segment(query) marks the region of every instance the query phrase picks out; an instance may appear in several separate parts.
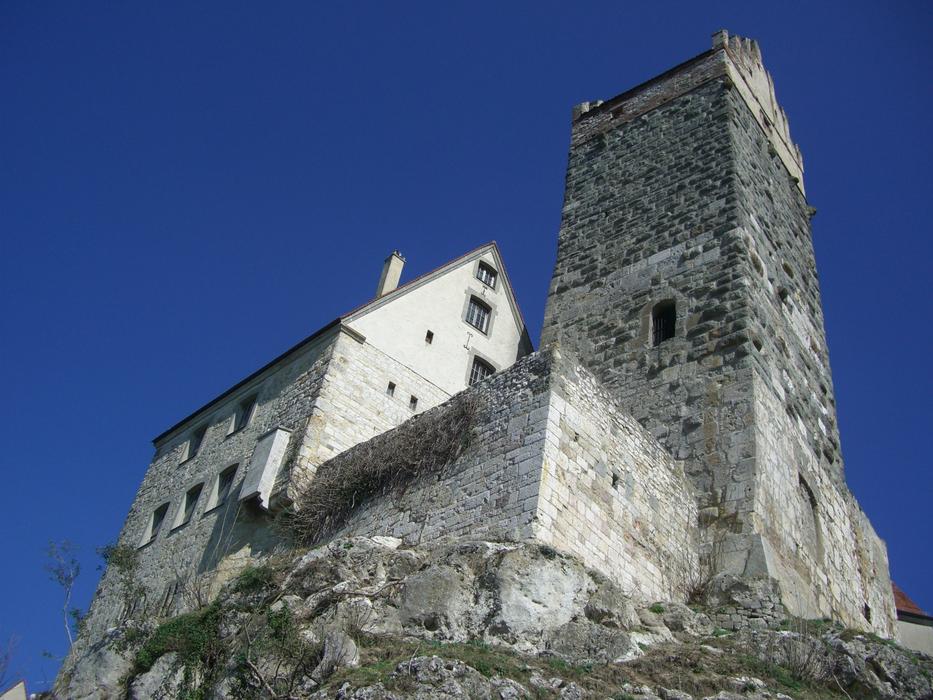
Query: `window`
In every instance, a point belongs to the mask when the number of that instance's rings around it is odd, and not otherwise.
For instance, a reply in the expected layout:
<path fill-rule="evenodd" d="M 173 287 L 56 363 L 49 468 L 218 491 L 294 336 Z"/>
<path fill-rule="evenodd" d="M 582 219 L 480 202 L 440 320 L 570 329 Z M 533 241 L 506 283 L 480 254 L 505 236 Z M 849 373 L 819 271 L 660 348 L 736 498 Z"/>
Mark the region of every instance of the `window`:
<path fill-rule="evenodd" d="M 488 332 L 489 321 L 491 312 L 490 307 L 477 299 L 476 297 L 471 297 L 467 311 L 466 320 L 468 323 L 484 333 Z"/>
<path fill-rule="evenodd" d="M 425 340 L 426 344 L 430 344 L 433 342 L 434 334 L 431 330 L 428 330 L 425 336 Z"/>
<path fill-rule="evenodd" d="M 673 301 L 668 300 L 658 303 L 652 311 L 652 345 L 657 346 L 666 340 L 673 338 L 675 334 L 676 314 L 676 307 Z"/>
<path fill-rule="evenodd" d="M 205 424 L 194 431 L 188 441 L 185 460 L 191 459 L 197 455 L 199 451 L 206 433 L 207 427 Z"/>
<path fill-rule="evenodd" d="M 417 408 L 418 402 L 418 398 L 413 395 L 410 398 L 409 406 L 412 411 L 416 410 Z"/>
<path fill-rule="evenodd" d="M 480 262 L 477 270 L 476 277 L 482 282 L 491 288 L 495 288 L 497 276 L 496 270 L 484 262 Z"/>
<path fill-rule="evenodd" d="M 469 378 L 469 384 L 472 385 L 488 377 L 495 373 L 495 369 L 490 364 L 475 356 Z"/>
<path fill-rule="evenodd" d="M 164 503 L 157 508 L 153 513 L 151 517 L 148 531 L 148 535 L 144 540 L 142 544 L 148 544 L 156 539 L 163 523 L 169 507 L 169 503 Z"/>
<path fill-rule="evenodd" d="M 245 399 L 239 403 L 235 416 L 234 428 L 232 432 L 238 431 L 246 427 L 252 419 L 256 405 L 257 397 L 254 395 Z"/>
<path fill-rule="evenodd" d="M 217 477 L 215 494 L 208 504 L 207 510 L 215 508 L 223 504 L 229 497 L 236 475 L 238 465 L 234 464 L 222 471 Z"/>
<path fill-rule="evenodd" d="M 386 389 L 386 394 L 391 397 L 394 396 L 395 391 L 396 387 L 395 383 L 394 383 L 390 381 Z"/>
<path fill-rule="evenodd" d="M 190 521 L 203 488 L 203 483 L 195 486 L 188 490 L 185 496 L 183 504 L 179 511 L 174 527 L 180 527 L 186 524 Z"/>

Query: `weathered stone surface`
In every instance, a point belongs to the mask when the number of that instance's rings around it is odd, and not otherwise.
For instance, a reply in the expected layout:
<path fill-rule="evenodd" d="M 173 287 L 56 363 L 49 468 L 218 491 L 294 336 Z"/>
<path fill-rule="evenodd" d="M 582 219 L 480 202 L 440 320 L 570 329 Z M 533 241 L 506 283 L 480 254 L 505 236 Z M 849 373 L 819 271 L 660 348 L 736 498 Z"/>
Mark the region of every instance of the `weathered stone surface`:
<path fill-rule="evenodd" d="M 714 50 L 616 98 L 579 110 L 573 124 L 558 250 L 542 334 L 542 348 L 554 343 L 578 356 L 619 403 L 682 463 L 697 490 L 703 552 L 707 568 L 746 576 L 766 576 L 779 580 L 784 604 L 798 616 L 834 616 L 853 626 L 892 636 L 894 615 L 885 548 L 845 486 L 807 203 L 802 189 L 802 163 L 754 41 L 723 35 Z M 661 304 L 674 305 L 673 336 L 655 344 L 653 312 Z M 753 95 L 764 95 L 767 109 Z"/>
<path fill-rule="evenodd" d="M 252 619 L 254 638 L 270 615 L 288 610 L 316 663 L 299 673 L 292 691 L 294 697 L 339 698 L 525 698 L 540 690 L 562 698 L 595 697 L 583 677 L 561 677 L 560 669 L 600 668 L 675 662 L 729 668 L 727 660 L 757 656 L 766 668 L 775 664 L 816 682 L 839 682 L 854 696 L 913 699 L 930 698 L 933 662 L 867 637 L 801 622 L 800 631 L 746 630 L 723 647 L 706 614 L 669 600 L 638 608 L 601 575 L 576 560 L 535 542 L 448 541 L 419 547 L 360 537 L 337 540 L 293 559 L 282 584 L 261 594 L 226 589 L 219 603 L 224 611 L 218 633 L 230 658 L 218 660 L 219 676 L 212 679 L 213 698 L 243 697 L 234 672 L 243 657 L 244 626 Z M 353 668 L 364 661 L 360 639 L 369 644 L 385 635 L 389 645 L 405 640 L 431 645 L 430 655 L 415 654 L 378 682 L 356 682 L 338 688 L 327 683 L 335 670 Z M 102 663 L 95 674 L 76 675 L 59 695 L 68 698 L 124 698 L 123 677 L 129 671 L 133 650 L 122 656 L 103 646 L 92 657 Z M 149 671 L 129 680 L 130 697 L 175 697 L 183 671 L 170 652 L 158 659 Z M 482 673 L 464 661 L 444 657 L 444 643 L 459 643 L 459 653 L 511 653 L 516 669 L 534 661 L 534 671 L 520 679 L 495 676 L 487 665 Z M 750 674 L 723 672 L 717 682 L 719 697 L 776 698 L 775 690 Z M 655 685 L 630 684 L 624 692 L 643 699 L 680 700 L 690 696 L 668 682 Z M 268 645 L 253 647 L 251 657 L 257 670 L 270 678 L 288 668 Z M 755 581 L 745 586 L 734 579 L 724 589 L 733 601 L 758 589 Z M 418 563 L 398 579 L 388 575 L 397 559 Z M 734 607 L 736 616 L 755 614 L 755 608 Z M 658 678 L 677 678 L 677 665 Z M 265 600 L 269 608 L 249 609 Z"/>

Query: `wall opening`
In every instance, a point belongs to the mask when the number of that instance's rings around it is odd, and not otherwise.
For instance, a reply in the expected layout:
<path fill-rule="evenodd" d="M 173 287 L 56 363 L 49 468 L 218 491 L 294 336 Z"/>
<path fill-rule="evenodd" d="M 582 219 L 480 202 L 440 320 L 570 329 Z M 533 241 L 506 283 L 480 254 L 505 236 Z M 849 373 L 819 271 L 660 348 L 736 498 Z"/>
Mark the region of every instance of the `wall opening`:
<path fill-rule="evenodd" d="M 666 340 L 673 338 L 675 333 L 676 319 L 676 306 L 674 300 L 666 300 L 656 304 L 652 311 L 652 342 L 653 346 L 657 346 Z"/>
<path fill-rule="evenodd" d="M 802 509 L 801 529 L 805 546 L 811 550 L 816 561 L 821 562 L 824 558 L 824 545 L 821 531 L 819 509 L 817 500 L 811 488 L 802 475 L 798 475 L 800 497 L 803 502 Z"/>

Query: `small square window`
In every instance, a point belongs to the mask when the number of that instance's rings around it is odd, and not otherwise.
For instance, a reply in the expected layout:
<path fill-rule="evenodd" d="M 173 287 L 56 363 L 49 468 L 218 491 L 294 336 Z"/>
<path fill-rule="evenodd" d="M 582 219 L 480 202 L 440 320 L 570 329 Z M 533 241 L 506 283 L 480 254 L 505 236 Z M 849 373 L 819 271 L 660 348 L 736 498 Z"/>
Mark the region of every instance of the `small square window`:
<path fill-rule="evenodd" d="M 472 385 L 488 377 L 495 373 L 495 369 L 490 364 L 475 356 L 470 374 L 469 384 Z"/>
<path fill-rule="evenodd" d="M 418 402 L 418 398 L 413 395 L 410 398 L 409 406 L 412 411 L 416 410 L 417 408 Z"/>
<path fill-rule="evenodd" d="M 180 527 L 186 524 L 190 521 L 200 496 L 203 489 L 203 484 L 199 484 L 188 490 L 185 496 L 184 501 L 177 517 L 174 527 Z"/>
<path fill-rule="evenodd" d="M 425 336 L 425 340 L 426 344 L 430 344 L 433 342 L 434 334 L 431 330 L 428 330 Z"/>
<path fill-rule="evenodd" d="M 389 381 L 386 390 L 386 395 L 390 396 L 390 397 L 394 396 L 395 391 L 396 387 L 395 383 Z"/>
<path fill-rule="evenodd" d="M 480 262 L 477 269 L 476 277 L 482 282 L 491 288 L 495 288 L 497 277 L 497 271 L 485 262 Z"/>
<path fill-rule="evenodd" d="M 491 311 L 490 307 L 475 297 L 471 297 L 467 311 L 466 320 L 468 323 L 484 333 L 488 333 L 489 322 Z"/>

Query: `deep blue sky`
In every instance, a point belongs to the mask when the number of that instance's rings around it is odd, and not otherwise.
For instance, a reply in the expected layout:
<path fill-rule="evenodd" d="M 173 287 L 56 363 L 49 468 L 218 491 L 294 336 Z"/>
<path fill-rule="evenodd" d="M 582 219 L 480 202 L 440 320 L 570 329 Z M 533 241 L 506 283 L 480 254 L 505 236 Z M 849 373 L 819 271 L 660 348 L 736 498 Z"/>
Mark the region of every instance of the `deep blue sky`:
<path fill-rule="evenodd" d="M 65 653 L 58 592 L 42 570 L 45 543 L 67 537 L 78 545 L 84 566 L 76 601 L 86 606 L 97 580 L 95 547 L 115 538 L 150 459 L 152 437 L 332 318 L 372 295 L 384 256 L 395 247 L 407 255 L 406 279 L 491 238 L 498 240 L 536 341 L 555 252 L 572 104 L 612 96 L 708 48 L 711 32 L 721 27 L 759 40 L 805 160 L 808 197 L 819 210 L 814 227 L 848 480 L 889 549 L 893 576 L 926 609 L 933 610 L 929 543 L 933 481 L 927 438 L 931 432 L 930 135 L 933 3 L 893 3 L 546 3 L 34 2 L 8 0 L 0 5 L 0 324 L 4 395 L 0 433 L 4 498 L 0 519 L 5 565 L 0 581 L 0 643 L 13 633 L 22 639 L 12 669 L 40 690 L 58 667 L 39 652 Z"/>

